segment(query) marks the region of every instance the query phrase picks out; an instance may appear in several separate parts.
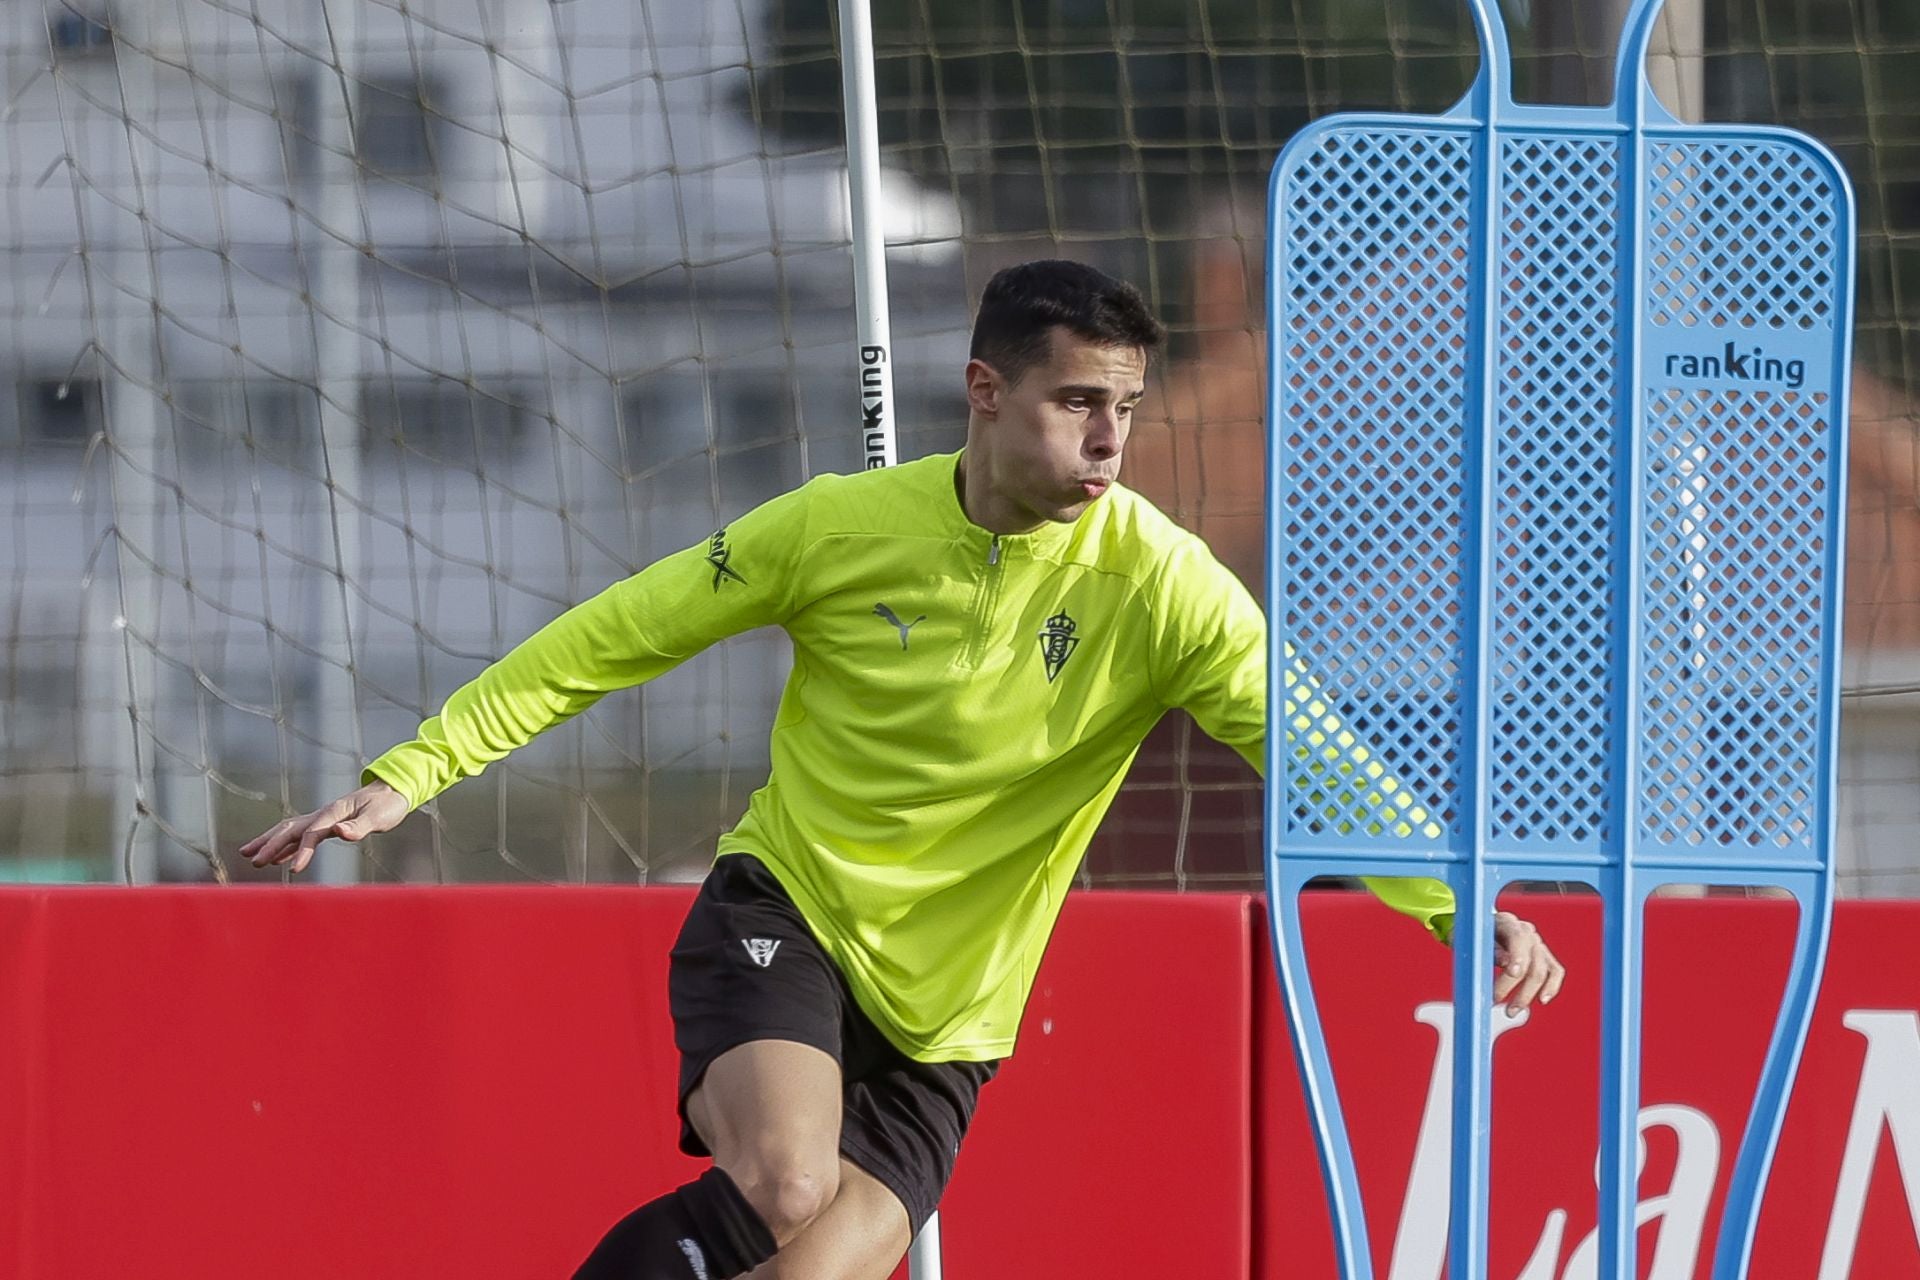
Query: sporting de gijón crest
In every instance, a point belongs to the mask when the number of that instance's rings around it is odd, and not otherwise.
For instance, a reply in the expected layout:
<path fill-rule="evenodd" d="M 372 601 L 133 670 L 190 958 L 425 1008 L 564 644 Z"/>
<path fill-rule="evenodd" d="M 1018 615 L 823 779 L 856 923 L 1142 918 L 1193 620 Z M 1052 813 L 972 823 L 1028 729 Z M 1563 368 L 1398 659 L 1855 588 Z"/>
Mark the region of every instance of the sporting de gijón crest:
<path fill-rule="evenodd" d="M 1077 624 L 1063 609 L 1048 618 L 1039 637 L 1048 683 L 1054 681 L 1080 641 L 1076 634 Z"/>

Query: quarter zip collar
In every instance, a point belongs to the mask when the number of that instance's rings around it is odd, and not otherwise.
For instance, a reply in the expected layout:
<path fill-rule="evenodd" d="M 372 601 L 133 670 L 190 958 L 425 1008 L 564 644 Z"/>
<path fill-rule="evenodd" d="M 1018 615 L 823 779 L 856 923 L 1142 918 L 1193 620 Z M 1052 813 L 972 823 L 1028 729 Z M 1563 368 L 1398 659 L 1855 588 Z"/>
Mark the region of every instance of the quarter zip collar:
<path fill-rule="evenodd" d="M 952 468 L 941 472 L 947 477 L 939 496 L 944 523 L 949 526 L 958 541 L 985 563 L 995 565 L 1011 559 L 1037 559 L 1057 551 L 1065 546 L 1073 532 L 1073 525 L 1048 522 L 1027 533 L 996 534 L 975 523 L 967 516 L 959 497 L 959 477 L 965 454 L 962 450 L 952 455 Z"/>

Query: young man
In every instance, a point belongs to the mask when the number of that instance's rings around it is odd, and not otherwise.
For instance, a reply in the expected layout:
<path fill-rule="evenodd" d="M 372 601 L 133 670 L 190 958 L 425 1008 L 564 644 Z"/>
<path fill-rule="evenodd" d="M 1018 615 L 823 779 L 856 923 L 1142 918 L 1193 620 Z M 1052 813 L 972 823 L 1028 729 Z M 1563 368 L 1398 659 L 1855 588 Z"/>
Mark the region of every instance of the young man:
<path fill-rule="evenodd" d="M 786 628 L 795 660 L 772 733 L 772 775 L 728 834 L 672 953 L 669 994 L 679 1050 L 684 1149 L 715 1158 L 706 1175 L 616 1223 L 578 1272 L 583 1280 L 881 1280 L 939 1201 L 981 1087 L 1008 1053 L 1051 928 L 1087 844 L 1147 730 L 1173 706 L 1261 767 L 1266 723 L 1266 624 L 1254 600 L 1199 542 L 1115 481 L 1149 356 L 1163 334 L 1136 291 L 1082 264 L 1033 262 L 998 273 L 983 293 L 965 374 L 970 413 L 965 450 L 880 471 L 815 478 L 561 616 L 455 694 L 417 736 L 370 765 L 363 788 L 314 813 L 283 822 L 241 849 L 257 865 L 307 863 L 323 838 L 362 839 L 613 690 L 647 681 L 725 636 L 766 624 Z M 1562 969 L 1528 924 L 1499 918 L 1505 970 L 1495 989 L 1516 1009 L 1558 990 Z M 1452 897 L 1437 880 L 1383 880 L 1374 892 L 1445 938 Z M 1375 765 L 1362 780 L 1323 764 L 1322 786 L 1364 785 L 1386 823 L 1426 821 Z"/>

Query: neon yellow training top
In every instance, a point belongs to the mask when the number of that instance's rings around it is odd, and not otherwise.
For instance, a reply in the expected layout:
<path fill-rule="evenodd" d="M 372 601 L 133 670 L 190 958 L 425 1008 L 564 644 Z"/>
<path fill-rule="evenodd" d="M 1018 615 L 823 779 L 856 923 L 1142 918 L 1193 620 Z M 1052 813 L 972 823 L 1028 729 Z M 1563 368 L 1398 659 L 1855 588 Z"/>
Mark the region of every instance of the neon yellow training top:
<path fill-rule="evenodd" d="M 925 1062 L 1006 1057 L 1053 925 L 1084 851 L 1146 733 L 1169 708 L 1185 707 L 1206 731 L 1263 766 L 1266 620 L 1245 588 L 1203 545 L 1140 497 L 1116 484 L 1074 523 L 997 537 L 967 520 L 955 491 L 956 453 L 876 471 L 817 477 L 563 614 L 451 696 L 441 714 L 367 768 L 417 806 L 611 692 L 654 678 L 723 637 L 767 624 L 787 629 L 795 658 L 771 735 L 772 774 L 718 850 L 758 856 L 786 888 L 872 1020 L 903 1052 Z M 1364 792 L 1367 809 L 1404 832 L 1431 822 L 1334 719 L 1302 674 L 1287 681 L 1297 758 L 1326 791 Z M 1378 895 L 1444 937 L 1453 897 L 1439 880 L 1370 881 Z"/>

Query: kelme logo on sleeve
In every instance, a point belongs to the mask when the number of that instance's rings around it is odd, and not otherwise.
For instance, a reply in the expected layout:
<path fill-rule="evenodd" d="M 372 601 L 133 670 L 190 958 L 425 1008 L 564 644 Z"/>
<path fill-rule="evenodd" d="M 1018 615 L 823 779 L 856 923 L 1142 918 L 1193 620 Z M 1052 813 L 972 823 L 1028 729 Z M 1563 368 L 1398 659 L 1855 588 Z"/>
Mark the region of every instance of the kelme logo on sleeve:
<path fill-rule="evenodd" d="M 731 579 L 745 586 L 747 580 L 729 566 L 731 550 L 726 544 L 726 529 L 723 527 L 711 536 L 706 561 L 714 569 L 713 590 L 717 593 L 723 579 Z"/>
<path fill-rule="evenodd" d="M 1048 682 L 1053 682 L 1080 641 L 1075 635 L 1077 624 L 1063 609 L 1048 619 L 1039 636 Z"/>

